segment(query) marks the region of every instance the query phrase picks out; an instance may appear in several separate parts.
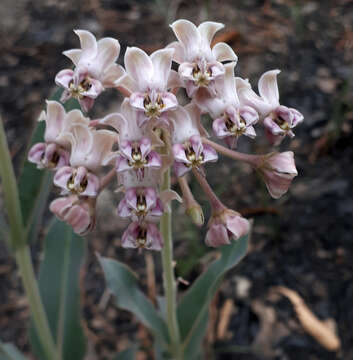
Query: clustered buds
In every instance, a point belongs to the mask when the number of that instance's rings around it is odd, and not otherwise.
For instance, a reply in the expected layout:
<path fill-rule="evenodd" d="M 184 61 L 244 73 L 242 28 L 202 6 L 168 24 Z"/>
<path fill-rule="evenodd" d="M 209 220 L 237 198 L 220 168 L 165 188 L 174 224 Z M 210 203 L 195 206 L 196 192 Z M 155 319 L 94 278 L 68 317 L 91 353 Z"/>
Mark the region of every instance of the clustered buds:
<path fill-rule="evenodd" d="M 122 236 L 122 246 L 128 248 L 162 250 L 163 239 L 157 225 L 164 213 L 170 211 L 170 202 L 174 200 L 183 201 L 185 211 L 199 227 L 204 221 L 202 209 L 193 196 L 185 175 L 188 171 L 194 175 L 209 200 L 212 210 L 205 241 L 208 246 L 216 247 L 227 244 L 249 232 L 250 223 L 237 212 L 227 208 L 212 190 L 206 178 L 206 168 L 210 162 L 217 162 L 219 153 L 250 164 L 262 177 L 272 197 L 277 198 L 285 194 L 297 173 L 292 152 L 255 155 L 242 154 L 233 150 L 242 135 L 251 139 L 256 137 L 255 126 L 262 125 L 271 144 L 276 146 L 287 136 L 294 137 L 293 128 L 303 120 L 303 116 L 296 110 L 280 104 L 277 77 L 279 70 L 268 71 L 261 76 L 258 86 L 259 96 L 253 91 L 249 81 L 233 76 L 238 57 L 230 46 L 221 42 L 211 46 L 215 33 L 225 26 L 215 22 L 204 22 L 197 27 L 187 20 L 179 20 L 170 25 L 178 41 L 149 55 L 137 47 L 127 47 L 124 58 L 124 68 L 116 63 L 120 52 L 120 42 L 112 38 L 104 38 L 98 41 L 89 31 L 75 30 L 80 40 L 81 48 L 63 52 L 74 64 L 74 68 L 61 70 L 56 76 L 55 83 L 63 89 L 61 103 L 72 97 L 77 99 L 84 114 L 90 110 L 101 93 L 109 88 L 115 88 L 125 96 L 118 112 L 92 120 L 77 109 L 67 112 L 59 102 L 50 101 L 38 120 L 46 122 L 44 142 L 35 144 L 30 150 L 28 159 L 40 169 L 46 168 L 55 171 L 54 184 L 61 189 L 61 196 L 50 203 L 50 210 L 60 219 L 70 224 L 75 232 L 82 235 L 89 233 L 95 226 L 96 200 L 102 190 L 116 177 L 122 197 L 117 207 L 117 216 L 132 220 Z M 182 197 L 170 189 L 161 189 L 163 173 L 172 167 L 181 189 Z M 212 128 L 215 136 L 225 142 L 226 147 L 212 141 L 202 124 L 202 114 L 209 114 L 213 120 Z M 191 101 L 185 107 L 179 104 L 176 94 L 180 88 L 184 88 Z M 178 64 L 178 71 L 172 70 L 172 61 Z"/>

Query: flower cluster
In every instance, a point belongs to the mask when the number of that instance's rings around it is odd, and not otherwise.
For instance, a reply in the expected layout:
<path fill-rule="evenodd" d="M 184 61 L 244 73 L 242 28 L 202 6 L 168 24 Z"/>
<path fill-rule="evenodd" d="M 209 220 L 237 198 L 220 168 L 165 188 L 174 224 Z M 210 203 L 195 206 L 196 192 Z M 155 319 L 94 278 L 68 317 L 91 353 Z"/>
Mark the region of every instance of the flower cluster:
<path fill-rule="evenodd" d="M 268 71 L 261 76 L 258 86 L 259 96 L 255 93 L 248 81 L 234 76 L 237 57 L 232 48 L 221 42 L 211 45 L 216 32 L 223 28 L 222 23 L 204 22 L 197 27 L 187 20 L 177 20 L 170 26 L 178 40 L 149 55 L 139 48 L 128 46 L 124 58 L 124 68 L 116 63 L 120 50 L 119 42 L 111 38 L 96 39 L 89 31 L 75 30 L 82 47 L 63 52 L 74 64 L 73 69 L 65 69 L 56 74 L 55 83 L 63 88 L 62 103 L 71 97 L 77 98 L 85 114 L 91 109 L 97 97 L 108 88 L 115 88 L 125 96 L 119 111 L 99 119 L 91 120 L 78 110 L 67 112 L 59 102 L 47 101 L 47 107 L 38 120 L 47 122 L 43 142 L 32 146 L 28 159 L 39 167 L 55 171 L 54 184 L 61 189 L 61 196 L 51 203 L 50 208 L 59 218 L 71 225 L 76 233 L 83 235 L 92 230 L 95 224 L 96 197 L 116 177 L 122 197 L 117 207 L 117 215 L 132 220 L 122 236 L 122 247 L 162 250 L 163 239 L 157 226 L 164 212 L 170 211 L 170 201 L 175 200 L 183 201 L 186 212 L 198 226 L 204 221 L 201 207 L 194 198 L 187 181 L 186 173 L 192 172 L 209 200 L 212 210 L 205 241 L 207 245 L 216 247 L 237 239 L 249 231 L 249 222 L 238 213 L 229 209 L 219 200 L 206 179 L 206 169 L 209 162 L 218 162 L 218 153 L 247 163 L 260 173 L 272 197 L 278 198 L 286 192 L 297 173 L 292 152 L 274 152 L 262 155 L 243 154 L 233 150 L 242 134 L 252 140 L 256 137 L 255 126 L 263 126 L 271 145 L 277 145 L 287 136 L 294 137 L 293 128 L 303 120 L 303 116 L 296 110 L 280 104 L 277 82 L 278 70 Z M 161 190 L 162 175 L 172 167 L 181 189 L 182 197 L 170 189 Z M 202 114 L 209 114 L 213 120 L 212 129 L 215 137 L 224 141 L 225 146 L 212 141 L 202 124 Z M 176 96 L 180 88 L 184 88 L 191 102 L 181 107 Z M 178 64 L 178 71 L 172 70 L 172 61 Z M 104 173 L 103 167 L 111 167 Z"/>

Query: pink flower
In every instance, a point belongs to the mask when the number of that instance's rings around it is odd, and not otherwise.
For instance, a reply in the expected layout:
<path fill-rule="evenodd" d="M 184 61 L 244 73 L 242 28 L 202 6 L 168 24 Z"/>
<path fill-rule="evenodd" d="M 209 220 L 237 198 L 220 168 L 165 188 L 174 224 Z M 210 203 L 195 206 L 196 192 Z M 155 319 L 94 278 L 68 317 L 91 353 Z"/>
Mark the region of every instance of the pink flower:
<path fill-rule="evenodd" d="M 203 144 L 199 135 L 192 135 L 189 140 L 182 144 L 173 144 L 173 153 L 175 161 L 174 164 L 174 171 L 178 177 L 182 176 L 194 167 L 200 170 L 202 165 L 207 162 L 213 162 L 217 161 L 218 157 L 216 151 L 209 145 Z"/>
<path fill-rule="evenodd" d="M 271 196 L 276 199 L 279 198 L 288 191 L 288 189 L 293 179 L 298 173 L 295 165 L 294 156 L 293 152 L 288 151 L 281 153 L 272 153 L 267 155 L 263 157 L 263 160 L 257 168 L 264 180 L 266 184 L 268 190 Z"/>
<path fill-rule="evenodd" d="M 72 196 L 58 198 L 51 202 L 50 206 L 50 210 L 61 220 L 67 222 L 73 228 L 74 232 L 80 235 L 84 235 L 92 231 L 95 225 L 95 205 L 87 199 L 80 199 L 74 195 L 70 195 Z"/>
<path fill-rule="evenodd" d="M 216 247 L 229 244 L 231 239 L 236 240 L 242 236 L 246 235 L 250 229 L 250 224 L 248 220 L 244 218 L 238 213 L 229 209 L 227 209 L 218 214 L 212 215 L 208 225 L 208 229 L 205 240 L 207 246 Z"/>
<path fill-rule="evenodd" d="M 151 223 L 142 223 L 134 222 L 129 225 L 127 229 L 124 233 L 122 237 L 122 246 L 125 248 L 144 248 L 150 250 L 155 250 L 160 251 L 163 246 L 163 240 L 161 235 L 156 225 Z"/>
<path fill-rule="evenodd" d="M 162 165 L 161 157 L 156 151 L 152 150 L 152 145 L 150 139 L 146 137 L 144 137 L 138 141 L 132 141 L 124 140 L 120 145 L 119 154 L 116 163 L 116 168 L 118 173 L 131 170 L 135 170 L 137 177 L 142 178 L 144 175 L 144 168 L 160 168 Z"/>
<path fill-rule="evenodd" d="M 47 168 L 56 170 L 60 168 L 69 164 L 69 159 L 70 155 L 69 152 L 61 148 L 57 145 L 52 143 L 48 144 L 44 143 L 38 143 L 33 145 L 29 152 L 28 157 L 29 161 L 36 164 L 38 169 Z"/>
<path fill-rule="evenodd" d="M 293 128 L 303 121 L 304 117 L 300 112 L 295 109 L 280 105 L 279 98 L 279 94 L 277 82 L 277 76 L 280 72 L 280 70 L 272 70 L 264 73 L 259 80 L 258 86 L 260 97 L 252 90 L 248 81 L 237 78 L 237 89 L 241 102 L 247 105 L 254 107 L 261 115 L 263 119 L 263 123 L 269 136 L 268 136 L 272 144 L 278 145 L 283 139 L 287 135 L 294 138 Z"/>
<path fill-rule="evenodd" d="M 116 82 L 124 73 L 123 68 L 115 63 L 120 53 L 120 45 L 117 39 L 109 38 L 103 38 L 97 42 L 95 36 L 88 31 L 80 30 L 73 31 L 80 37 L 81 49 L 74 49 L 63 52 L 75 64 L 75 70 L 65 69 L 56 74 L 55 83 L 65 89 L 62 96 L 61 101 L 65 101 L 72 97 L 78 99 L 83 110 L 88 111 L 93 106 L 95 98 L 106 88 L 114 87 Z"/>
<path fill-rule="evenodd" d="M 117 141 L 117 135 L 115 132 L 107 130 L 97 130 L 81 124 L 77 124 L 71 127 L 70 132 L 66 133 L 65 137 L 71 145 L 70 165 L 73 167 L 77 167 L 81 166 L 86 168 L 92 172 L 97 172 L 100 168 L 102 166 L 108 165 L 118 154 L 112 151 L 113 144 Z"/>
<path fill-rule="evenodd" d="M 156 190 L 150 186 L 145 188 L 129 188 L 126 192 L 124 198 L 120 202 L 117 210 L 120 217 L 131 217 L 135 221 L 142 219 L 146 221 L 158 221 L 160 216 L 162 216 L 163 212 L 163 205 L 161 200 L 157 196 Z"/>
<path fill-rule="evenodd" d="M 94 174 L 88 171 L 85 167 L 79 166 L 78 168 L 74 168 L 69 166 L 64 166 L 57 171 L 54 177 L 54 184 L 59 187 L 63 189 L 64 194 L 70 193 L 82 196 L 95 197 L 97 196 L 99 188 L 99 178 Z"/>
<path fill-rule="evenodd" d="M 44 136 L 45 143 L 38 143 L 32 146 L 29 152 L 28 159 L 31 162 L 36 164 L 39 169 L 45 168 L 56 169 L 69 164 L 69 160 L 70 154 L 68 150 L 70 149 L 70 144 L 65 135 L 71 128 L 74 124 L 82 124 L 86 126 L 89 124 L 89 119 L 84 117 L 79 110 L 73 110 L 67 113 L 62 105 L 55 101 L 47 101 L 47 109 L 41 113 L 38 121 L 46 121 Z"/>
<path fill-rule="evenodd" d="M 171 86 L 169 82 L 171 71 L 172 56 L 174 51 L 173 49 L 164 49 L 156 51 L 149 56 L 142 50 L 136 47 L 128 48 L 126 51 L 124 61 L 126 69 L 126 74 L 115 85 L 125 89 L 130 94 L 130 104 L 144 115 L 141 119 L 139 126 L 142 126 L 148 119 L 155 118 L 160 118 L 165 120 L 165 116 L 167 112 L 176 108 L 178 102 L 174 94 L 167 91 Z"/>
<path fill-rule="evenodd" d="M 207 87 L 214 97 L 216 93 L 216 86 L 223 78 L 225 70 L 222 61 L 232 61 L 237 62 L 237 57 L 233 50 L 226 44 L 221 42 L 217 44 L 211 49 L 210 45 L 215 33 L 224 27 L 224 25 L 216 22 L 204 22 L 197 27 L 189 21 L 185 20 L 177 20 L 171 26 L 178 40 L 167 47 L 175 49 L 173 60 L 180 64 L 178 72 L 184 83 L 188 96 L 192 97 L 197 89 L 201 87 Z"/>
<path fill-rule="evenodd" d="M 217 137 L 224 139 L 228 146 L 232 148 L 236 146 L 238 138 L 242 135 L 252 138 L 255 138 L 256 134 L 253 125 L 255 125 L 259 118 L 257 111 L 253 108 L 249 106 L 241 106 L 238 98 L 234 75 L 234 63 L 225 64 L 225 77 L 223 85 L 220 89 L 217 97 L 213 97 L 208 91 L 203 91 L 203 89 L 196 93 L 195 100 L 199 107 L 205 112 L 209 112 L 214 120 L 213 125 L 213 130 Z"/>

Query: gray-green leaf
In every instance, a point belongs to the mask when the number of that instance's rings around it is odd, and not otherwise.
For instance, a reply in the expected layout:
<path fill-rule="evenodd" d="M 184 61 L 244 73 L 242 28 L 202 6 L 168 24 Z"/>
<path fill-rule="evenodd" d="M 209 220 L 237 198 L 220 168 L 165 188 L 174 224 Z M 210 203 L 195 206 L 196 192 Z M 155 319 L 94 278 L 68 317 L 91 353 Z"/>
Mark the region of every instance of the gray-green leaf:
<path fill-rule="evenodd" d="M 184 348 L 185 357 L 192 360 L 197 354 L 205 332 L 208 318 L 208 307 L 220 284 L 223 277 L 226 272 L 237 264 L 245 255 L 247 251 L 248 241 L 248 236 L 244 236 L 237 241 L 221 248 L 221 257 L 212 263 L 208 268 L 194 283 L 182 298 L 178 308 L 178 318 L 180 330 Z"/>
<path fill-rule="evenodd" d="M 108 287 L 112 293 L 116 296 L 116 302 L 118 307 L 131 312 L 147 327 L 156 335 L 162 336 L 165 342 L 168 342 L 168 331 L 165 323 L 152 304 L 149 300 L 139 288 L 136 275 L 126 265 L 111 259 L 100 257 L 99 260 L 104 271 Z"/>
<path fill-rule="evenodd" d="M 85 239 L 74 234 L 71 227 L 62 222 L 55 220 L 48 233 L 45 240 L 44 253 L 44 258 L 40 267 L 39 280 L 39 287 L 43 303 L 47 314 L 50 327 L 56 343 L 62 355 L 62 360 L 69 360 L 73 359 L 78 360 L 83 359 L 86 349 L 86 342 L 81 322 L 80 313 L 79 274 L 84 257 L 86 245 Z M 41 347 L 33 327 L 31 328 L 31 341 L 33 349 L 39 358 L 42 351 Z"/>

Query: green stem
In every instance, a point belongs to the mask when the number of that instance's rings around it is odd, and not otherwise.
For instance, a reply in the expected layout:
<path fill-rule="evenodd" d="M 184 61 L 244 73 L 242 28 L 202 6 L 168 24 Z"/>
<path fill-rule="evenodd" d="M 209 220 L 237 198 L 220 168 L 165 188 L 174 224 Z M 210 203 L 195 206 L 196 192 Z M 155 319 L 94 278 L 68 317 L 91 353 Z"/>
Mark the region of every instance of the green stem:
<path fill-rule="evenodd" d="M 0 119 L 0 174 L 2 181 L 2 189 L 10 227 L 10 245 L 14 251 L 16 260 L 23 283 L 24 288 L 28 299 L 32 316 L 38 335 L 48 359 L 58 360 L 59 359 L 49 326 L 42 302 L 40 296 L 31 258 L 29 248 L 26 244 L 25 230 L 23 224 L 21 209 L 18 192 L 17 184 L 5 133 L 2 121 Z"/>
<path fill-rule="evenodd" d="M 164 241 L 164 246 L 162 252 L 162 260 L 163 270 L 164 286 L 167 305 L 167 321 L 169 333 L 171 341 L 171 350 L 173 355 L 173 359 L 183 359 L 182 350 L 180 343 L 180 338 L 179 327 L 177 319 L 176 304 L 177 306 L 176 297 L 176 283 L 174 275 L 173 256 L 173 250 L 171 220 L 171 211 L 163 214 L 161 221 L 161 231 Z M 165 172 L 161 191 L 170 189 L 170 169 Z"/>

